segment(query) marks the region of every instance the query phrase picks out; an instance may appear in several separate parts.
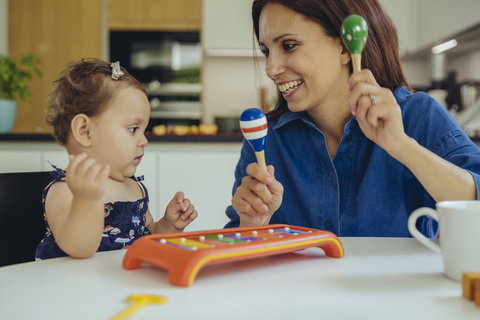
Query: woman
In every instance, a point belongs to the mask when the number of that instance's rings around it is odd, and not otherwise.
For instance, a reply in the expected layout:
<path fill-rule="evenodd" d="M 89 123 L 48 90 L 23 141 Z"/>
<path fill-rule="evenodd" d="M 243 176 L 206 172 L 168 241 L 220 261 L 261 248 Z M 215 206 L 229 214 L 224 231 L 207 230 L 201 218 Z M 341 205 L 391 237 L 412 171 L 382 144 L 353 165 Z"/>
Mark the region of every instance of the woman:
<path fill-rule="evenodd" d="M 284 223 L 311 227 L 331 231 L 340 236 L 387 236 L 408 237 L 407 220 L 411 211 L 423 206 L 434 207 L 436 201 L 478 199 L 478 188 L 480 180 L 480 150 L 466 135 L 450 114 L 438 103 L 425 93 L 412 93 L 402 71 L 398 53 L 398 38 L 394 25 L 377 0 L 254 0 L 252 8 L 253 23 L 259 46 L 267 58 L 266 73 L 277 85 L 280 94 L 276 109 L 268 115 L 269 129 L 265 144 L 266 162 L 270 165 L 266 171 L 256 164 L 253 149 L 245 142 L 235 174 L 236 178 L 232 205 L 226 210 L 230 220 L 226 227 Z M 369 35 L 362 57 L 363 71 L 352 74 L 350 55 L 341 40 L 340 27 L 343 19 L 351 14 L 358 14 L 364 18 L 369 28 Z M 434 237 L 438 229 L 435 222 L 425 217 L 418 227 L 427 236 Z"/>

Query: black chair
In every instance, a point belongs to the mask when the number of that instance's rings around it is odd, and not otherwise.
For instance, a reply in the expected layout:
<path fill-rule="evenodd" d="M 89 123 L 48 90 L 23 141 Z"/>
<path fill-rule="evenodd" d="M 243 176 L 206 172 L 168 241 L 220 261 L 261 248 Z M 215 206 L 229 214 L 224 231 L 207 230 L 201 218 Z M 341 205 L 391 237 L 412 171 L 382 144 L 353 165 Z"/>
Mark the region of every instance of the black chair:
<path fill-rule="evenodd" d="M 35 257 L 35 249 L 38 244 L 44 237 L 46 230 L 41 199 L 43 190 L 52 179 L 49 172 L 26 172 L 24 173 L 0 173 L 0 231 L 2 242 L 0 256 L 0 267 L 23 262 L 34 261 Z"/>

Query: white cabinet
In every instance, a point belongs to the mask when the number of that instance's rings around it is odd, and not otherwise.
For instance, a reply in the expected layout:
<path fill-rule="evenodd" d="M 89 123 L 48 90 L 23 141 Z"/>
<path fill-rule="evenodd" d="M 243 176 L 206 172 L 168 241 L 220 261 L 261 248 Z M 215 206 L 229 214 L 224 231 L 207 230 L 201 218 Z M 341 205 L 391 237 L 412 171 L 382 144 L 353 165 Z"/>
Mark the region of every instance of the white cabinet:
<path fill-rule="evenodd" d="M 417 13 L 416 4 L 417 0 L 405 0 L 401 1 L 395 0 L 380 0 L 381 4 L 388 13 L 396 26 L 399 38 L 400 53 L 402 53 L 409 51 L 413 51 L 417 49 L 416 25 L 417 27 L 416 19 Z"/>
<path fill-rule="evenodd" d="M 158 153 L 154 152 L 151 152 L 147 149 L 141 162 L 136 171 L 135 176 L 144 176 L 144 180 L 143 183 L 147 189 L 149 196 L 149 209 L 156 222 L 160 218 L 161 217 L 155 214 L 159 211 L 158 205 L 159 201 L 157 196 L 158 192 L 158 172 L 159 168 L 158 163 Z"/>
<path fill-rule="evenodd" d="M 420 49 L 439 41 L 449 40 L 448 38 L 463 31 L 472 26 L 480 23 L 480 0 L 459 0 L 455 1 L 449 0 L 416 0 L 417 12 L 417 43 Z"/>
<path fill-rule="evenodd" d="M 47 160 L 60 167 L 68 162 L 68 157 L 64 149 L 54 142 L 40 142 L 36 143 L 22 142 L 0 142 L 0 173 L 11 172 L 47 171 L 51 171 L 51 167 L 48 163 Z"/>
<path fill-rule="evenodd" d="M 206 49 L 253 49 L 253 29 L 251 15 L 252 0 L 202 0 L 202 46 Z"/>
<path fill-rule="evenodd" d="M 480 0 L 459 0 L 455 1 L 447 0 L 380 0 L 380 1 L 393 20 L 397 28 L 399 35 L 401 52 L 403 52 L 407 49 L 411 53 L 427 48 L 441 41 L 449 40 L 448 38 L 480 23 L 478 12 L 480 12 Z"/>
<path fill-rule="evenodd" d="M 199 214 L 196 220 L 186 228 L 186 231 L 214 229 L 221 229 L 228 221 L 224 211 L 231 202 L 231 194 L 234 181 L 234 170 L 239 158 L 242 142 L 236 143 L 149 143 L 141 163 L 137 169 L 136 176 L 144 175 L 145 179 L 143 182 L 147 188 L 150 198 L 150 209 L 155 221 L 163 217 L 167 205 L 173 198 L 177 191 L 182 191 L 192 202 Z M 66 168 L 68 164 L 68 155 L 64 149 L 53 143 L 0 143 L 0 172 L 52 171 L 49 162 L 61 168 Z"/>
<path fill-rule="evenodd" d="M 199 215 L 195 221 L 187 227 L 187 231 L 213 229 L 221 229 L 228 221 L 225 212 L 226 207 L 231 204 L 232 190 L 234 179 L 234 171 L 240 155 L 241 144 L 217 145 L 208 145 L 204 144 L 202 149 L 192 149 L 193 145 L 179 150 L 165 150 L 159 153 L 159 192 L 157 196 L 160 203 L 160 215 L 163 216 L 166 206 L 170 202 L 177 191 L 182 191 L 195 207 Z"/>
<path fill-rule="evenodd" d="M 13 172 L 36 171 L 41 171 L 41 151 L 19 150 L 0 150 L 0 172 Z"/>

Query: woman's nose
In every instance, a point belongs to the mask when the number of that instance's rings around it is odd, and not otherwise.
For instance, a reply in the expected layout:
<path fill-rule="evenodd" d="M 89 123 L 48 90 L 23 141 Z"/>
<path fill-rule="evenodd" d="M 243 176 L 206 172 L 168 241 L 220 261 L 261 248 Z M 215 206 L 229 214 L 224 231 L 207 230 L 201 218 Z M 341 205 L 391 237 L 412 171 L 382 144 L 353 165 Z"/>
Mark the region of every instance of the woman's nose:
<path fill-rule="evenodd" d="M 278 55 L 271 52 L 267 59 L 266 66 L 266 72 L 267 76 L 273 80 L 274 80 L 281 74 L 286 70 L 285 66 L 283 62 L 283 59 Z"/>

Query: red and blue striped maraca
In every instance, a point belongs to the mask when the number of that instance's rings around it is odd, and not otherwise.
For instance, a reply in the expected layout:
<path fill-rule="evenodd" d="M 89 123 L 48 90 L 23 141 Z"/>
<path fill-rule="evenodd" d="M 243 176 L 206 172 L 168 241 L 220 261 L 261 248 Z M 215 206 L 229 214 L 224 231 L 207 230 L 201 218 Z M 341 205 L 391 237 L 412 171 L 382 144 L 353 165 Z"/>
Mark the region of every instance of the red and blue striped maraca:
<path fill-rule="evenodd" d="M 256 108 L 250 108 L 243 112 L 240 118 L 240 127 L 242 132 L 244 136 L 249 142 L 252 146 L 255 152 L 259 165 L 266 169 L 266 164 L 264 154 L 264 150 L 268 127 L 266 118 L 262 111 Z"/>

